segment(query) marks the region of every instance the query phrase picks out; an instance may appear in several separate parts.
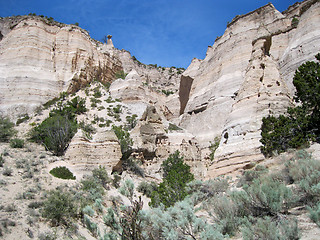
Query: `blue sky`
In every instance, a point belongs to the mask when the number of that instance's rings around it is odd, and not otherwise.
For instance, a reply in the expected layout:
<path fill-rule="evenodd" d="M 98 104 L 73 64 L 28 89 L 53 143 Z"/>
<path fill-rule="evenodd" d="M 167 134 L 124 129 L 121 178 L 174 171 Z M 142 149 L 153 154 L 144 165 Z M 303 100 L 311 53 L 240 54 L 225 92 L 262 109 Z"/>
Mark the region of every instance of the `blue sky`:
<path fill-rule="evenodd" d="M 186 68 L 194 57 L 204 59 L 208 45 L 213 45 L 215 38 L 223 34 L 226 28 L 227 22 L 232 20 L 234 16 L 247 13 L 266 4 L 271 1 L 279 11 L 283 11 L 297 1 L 291 0 L 231 0 L 227 1 L 205 0 L 83 0 L 58 0 L 54 1 L 38 0 L 0 0 L 0 16 L 24 15 L 31 13 L 52 17 L 57 21 L 69 24 L 78 22 L 79 26 L 89 31 L 92 38 L 102 41 L 103 35 L 112 34 L 115 47 L 128 50 L 140 61 L 147 64 L 156 64 L 168 67 L 173 66 Z"/>

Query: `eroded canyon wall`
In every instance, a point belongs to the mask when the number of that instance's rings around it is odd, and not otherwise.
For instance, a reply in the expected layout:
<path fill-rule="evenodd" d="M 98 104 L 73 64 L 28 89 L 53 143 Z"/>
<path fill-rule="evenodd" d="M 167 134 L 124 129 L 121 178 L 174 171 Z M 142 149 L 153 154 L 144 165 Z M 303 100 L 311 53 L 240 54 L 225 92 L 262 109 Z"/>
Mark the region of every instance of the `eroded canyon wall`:
<path fill-rule="evenodd" d="M 314 55 L 320 51 L 320 1 L 306 1 L 295 4 L 283 13 L 278 12 L 273 5 L 269 4 L 245 15 L 234 18 L 222 36 L 216 40 L 213 46 L 208 48 L 204 61 L 195 59 L 184 73 L 181 82 L 183 83 L 188 76 L 193 80 L 186 106 L 182 105 L 183 113 L 180 117 L 180 125 L 196 136 L 202 147 L 207 147 L 212 140 L 217 136 L 221 137 L 220 145 L 215 154 L 215 161 L 209 169 L 209 176 L 213 176 L 228 173 L 243 167 L 250 162 L 257 162 L 265 159 L 260 151 L 260 130 L 262 118 L 271 114 L 283 113 L 291 103 L 294 90 L 292 78 L 297 67 L 307 60 L 314 60 Z M 184 92 L 180 97 L 187 99 Z"/>
<path fill-rule="evenodd" d="M 13 117 L 23 113 L 30 113 L 38 106 L 53 98 L 58 96 L 60 92 L 67 91 L 72 83 L 72 79 L 79 77 L 82 68 L 89 64 L 98 65 L 98 62 L 107 69 L 109 73 L 109 78 L 113 77 L 114 73 L 122 68 L 120 60 L 109 51 L 99 51 L 99 45 L 92 40 L 87 32 L 74 25 L 67 25 L 55 22 L 51 23 L 40 17 L 23 16 L 23 17 L 2 18 L 0 24 L 3 37 L 0 43 L 0 111 L 6 115 Z"/>

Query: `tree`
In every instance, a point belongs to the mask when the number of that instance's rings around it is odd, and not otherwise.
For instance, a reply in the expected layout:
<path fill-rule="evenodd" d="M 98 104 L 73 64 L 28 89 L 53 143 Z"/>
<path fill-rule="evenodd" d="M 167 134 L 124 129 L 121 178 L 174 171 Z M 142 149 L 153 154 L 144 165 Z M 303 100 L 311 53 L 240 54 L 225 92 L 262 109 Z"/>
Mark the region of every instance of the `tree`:
<path fill-rule="evenodd" d="M 38 126 L 34 128 L 31 132 L 31 140 L 34 140 L 35 142 L 42 143 L 48 150 L 52 151 L 55 155 L 59 156 L 63 155 L 68 146 L 69 143 L 77 130 L 77 123 L 75 119 L 70 119 L 66 116 L 63 116 L 59 114 L 56 114 L 46 119 Z"/>
<path fill-rule="evenodd" d="M 161 203 L 166 207 L 170 207 L 175 203 L 184 199 L 188 194 L 186 187 L 186 184 L 194 179 L 194 175 L 190 171 L 190 166 L 189 166 L 183 162 L 183 157 L 179 157 L 179 151 L 177 151 L 173 154 L 170 154 L 167 160 L 162 163 L 161 167 L 163 171 L 163 182 L 158 186 L 157 190 L 152 193 L 150 205 L 154 207 L 159 205 Z"/>
<path fill-rule="evenodd" d="M 301 104 L 303 109 L 305 109 L 306 113 L 310 118 L 309 123 L 309 130 L 315 133 L 319 141 L 320 129 L 320 52 L 315 57 L 318 62 L 313 62 L 309 61 L 301 65 L 295 73 L 295 75 L 293 79 L 293 83 L 296 88 L 296 91 L 294 99 L 296 102 Z"/>
<path fill-rule="evenodd" d="M 263 145 L 261 148 L 261 152 L 267 157 L 273 156 L 274 152 L 280 153 L 285 152 L 289 148 L 297 148 L 302 146 L 309 147 L 309 141 L 312 137 L 308 130 L 309 121 L 307 116 L 302 114 L 305 112 L 302 108 L 298 107 L 297 108 L 288 110 L 289 116 L 281 115 L 277 117 L 271 116 L 262 119 L 261 135 L 262 137 L 260 141 Z"/>
<path fill-rule="evenodd" d="M 132 140 L 130 137 L 130 136 L 129 132 L 124 129 L 123 126 L 117 126 L 113 125 L 112 128 L 118 139 L 120 144 L 122 155 L 122 160 L 127 160 L 131 154 L 133 141 Z"/>
<path fill-rule="evenodd" d="M 49 117 L 45 119 L 42 123 L 31 130 L 30 135 L 30 139 L 36 142 L 41 143 L 49 150 L 53 152 L 55 155 L 59 156 L 63 155 L 68 146 L 69 143 L 77 131 L 78 125 L 77 127 L 76 115 L 86 112 L 87 110 L 85 106 L 85 98 L 76 97 L 68 101 L 65 105 L 59 102 L 57 107 L 49 112 Z M 65 93 L 61 93 L 59 98 L 64 99 L 66 95 Z"/>
<path fill-rule="evenodd" d="M 271 116 L 262 119 L 261 134 L 261 138 L 260 142 L 262 143 L 261 150 L 266 157 L 272 156 L 274 152 L 280 153 L 285 151 L 289 148 L 309 147 L 310 141 L 320 141 L 320 63 L 319 65 L 320 58 L 320 54 L 316 54 L 316 58 L 319 62 L 307 62 L 301 65 L 296 71 L 293 79 L 293 83 L 296 88 L 294 99 L 298 104 L 298 106 L 293 108 L 288 108 L 286 114 L 277 117 Z"/>

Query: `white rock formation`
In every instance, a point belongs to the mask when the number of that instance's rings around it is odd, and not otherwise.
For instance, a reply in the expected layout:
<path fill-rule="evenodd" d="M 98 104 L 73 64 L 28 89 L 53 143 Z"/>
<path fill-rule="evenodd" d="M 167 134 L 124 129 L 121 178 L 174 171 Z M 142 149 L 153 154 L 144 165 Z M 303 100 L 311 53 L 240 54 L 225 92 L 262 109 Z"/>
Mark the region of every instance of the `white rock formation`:
<path fill-rule="evenodd" d="M 116 136 L 113 131 L 109 131 L 99 132 L 94 135 L 92 140 L 89 140 L 84 137 L 82 131 L 78 130 L 77 134 L 73 138 L 65 154 L 65 160 L 72 165 L 75 170 L 83 175 L 87 174 L 87 175 L 91 174 L 92 170 L 100 166 L 105 167 L 109 174 L 111 173 L 112 169 L 120 160 L 121 156 L 121 152 L 120 145 Z"/>
<path fill-rule="evenodd" d="M 210 167 L 209 176 L 213 176 L 230 172 L 242 167 L 247 163 L 253 161 L 259 161 L 264 159 L 259 150 L 260 129 L 262 117 L 285 111 L 290 102 L 293 93 L 292 76 L 299 65 L 308 60 L 313 60 L 316 53 L 320 51 L 320 2 L 309 0 L 296 4 L 283 13 L 276 10 L 271 3 L 245 15 L 237 17 L 229 24 L 223 36 L 217 39 L 214 45 L 208 49 L 205 59 L 200 61 L 194 60 L 181 78 L 180 91 L 180 98 L 181 108 L 180 125 L 193 134 L 199 141 L 201 147 L 207 147 L 215 136 L 221 136 L 220 145 L 215 155 L 215 163 Z M 297 26 L 293 26 L 292 18 L 296 18 L 300 21 Z M 181 88 L 183 84 L 188 87 Z"/>
<path fill-rule="evenodd" d="M 18 18 L 11 22 L 10 19 L 4 19 L 0 22 L 1 30 L 4 29 L 4 35 L 0 43 L 0 112 L 15 118 L 17 115 L 30 112 L 38 106 L 59 95 L 60 92 L 69 90 L 73 77 L 80 75 L 80 71 L 91 59 L 91 64 L 95 66 L 99 64 L 109 71 L 110 78 L 114 73 L 114 71 L 121 69 L 121 62 L 110 54 L 99 52 L 97 47 L 98 43 L 94 42 L 90 37 L 87 32 L 76 26 L 57 23 L 50 24 L 43 18 L 26 16 Z M 10 25 L 10 31 L 8 31 L 8 25 Z"/>

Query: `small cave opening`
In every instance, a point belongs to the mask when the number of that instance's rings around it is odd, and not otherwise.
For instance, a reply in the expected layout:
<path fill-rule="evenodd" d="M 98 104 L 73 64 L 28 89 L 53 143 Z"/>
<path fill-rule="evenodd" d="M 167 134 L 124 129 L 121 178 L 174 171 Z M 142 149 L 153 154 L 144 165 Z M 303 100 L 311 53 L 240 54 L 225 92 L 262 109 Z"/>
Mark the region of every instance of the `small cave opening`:
<path fill-rule="evenodd" d="M 270 56 L 270 50 L 272 43 L 272 38 L 273 37 L 269 36 L 265 38 L 265 41 L 263 47 L 264 55 L 269 56 Z"/>
<path fill-rule="evenodd" d="M 228 136 L 229 138 L 228 133 L 227 131 L 223 136 L 225 140 L 224 141 L 223 143 L 226 144 L 228 140 Z"/>

